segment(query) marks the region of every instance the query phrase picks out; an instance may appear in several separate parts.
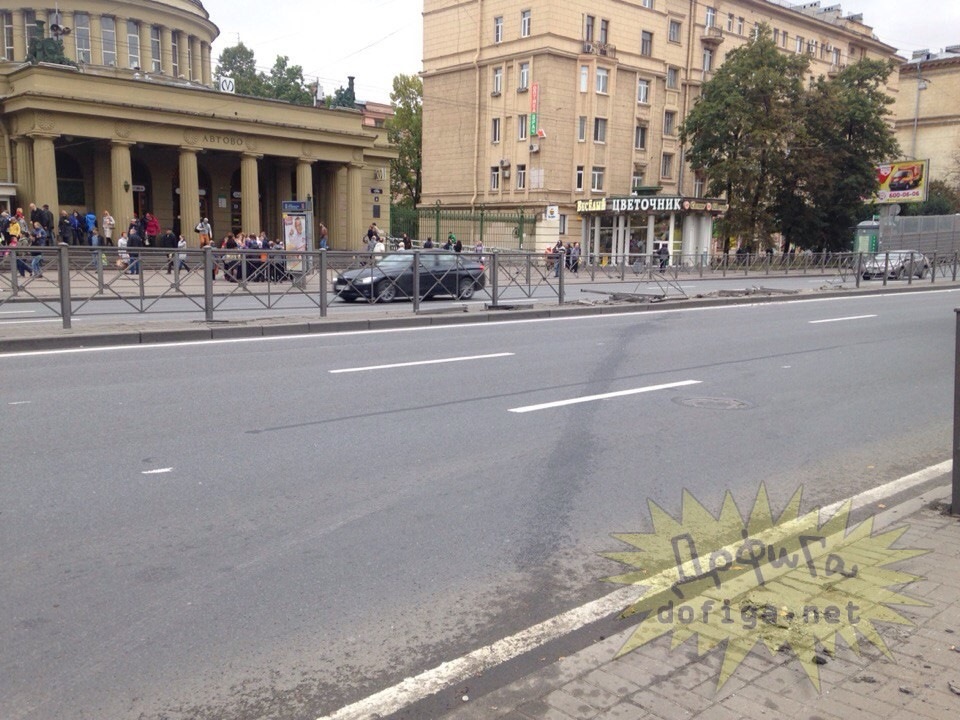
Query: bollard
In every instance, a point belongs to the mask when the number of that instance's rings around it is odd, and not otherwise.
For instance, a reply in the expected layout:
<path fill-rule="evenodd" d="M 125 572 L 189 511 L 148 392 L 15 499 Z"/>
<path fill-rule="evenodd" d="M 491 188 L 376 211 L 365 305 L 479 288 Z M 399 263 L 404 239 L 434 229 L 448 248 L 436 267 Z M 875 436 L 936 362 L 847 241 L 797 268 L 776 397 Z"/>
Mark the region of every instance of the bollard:
<path fill-rule="evenodd" d="M 59 266 L 58 270 L 60 290 L 60 300 L 63 329 L 71 329 L 71 319 L 72 311 L 70 287 L 69 246 L 65 243 L 60 243 L 58 249 L 58 258 Z"/>
<path fill-rule="evenodd" d="M 498 278 L 499 270 L 499 253 L 493 253 L 491 259 L 492 307 L 498 307 L 499 282 Z"/>
<path fill-rule="evenodd" d="M 327 292 L 328 294 L 327 271 L 327 252 L 326 248 L 321 248 L 319 255 L 319 270 L 320 274 L 319 278 L 320 286 L 319 290 L 320 296 L 320 312 L 321 318 L 327 318 L 328 303 Z"/>
<path fill-rule="evenodd" d="M 938 264 L 937 259 L 937 255 L 934 251 L 931 263 L 931 284 L 935 284 L 936 277 Z"/>
<path fill-rule="evenodd" d="M 862 267 L 863 253 L 859 252 L 857 258 L 855 269 L 856 277 L 856 287 L 859 289 L 861 285 L 862 273 Z"/>
<path fill-rule="evenodd" d="M 103 294 L 104 290 L 104 267 L 103 263 L 104 255 L 103 251 L 99 245 L 95 256 L 98 289 L 97 294 Z"/>
<path fill-rule="evenodd" d="M 884 270 L 883 275 L 883 281 L 882 283 L 883 287 L 886 287 L 888 282 L 889 264 L 889 252 L 885 254 Z"/>
<path fill-rule="evenodd" d="M 204 291 L 204 300 L 205 320 L 211 323 L 214 319 L 213 270 L 214 266 L 213 250 L 210 245 L 204 247 L 203 265 Z"/>
<path fill-rule="evenodd" d="M 911 252 L 910 255 L 908 269 L 908 285 L 912 285 L 915 268 L 914 253 Z"/>
<path fill-rule="evenodd" d="M 953 437 L 952 499 L 951 514 L 960 516 L 960 309 L 956 309 L 955 313 L 957 326 L 955 340 L 956 344 L 955 353 L 955 379 L 954 402 Z"/>

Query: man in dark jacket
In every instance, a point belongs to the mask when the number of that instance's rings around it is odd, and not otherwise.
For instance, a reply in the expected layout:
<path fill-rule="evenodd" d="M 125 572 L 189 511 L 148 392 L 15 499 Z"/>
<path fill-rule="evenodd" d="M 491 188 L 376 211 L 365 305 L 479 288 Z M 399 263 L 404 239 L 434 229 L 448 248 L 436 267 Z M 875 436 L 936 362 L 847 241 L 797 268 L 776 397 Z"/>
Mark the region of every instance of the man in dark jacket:
<path fill-rule="evenodd" d="M 74 244 L 74 237 L 73 228 L 68 214 L 66 210 L 61 210 L 58 228 L 59 242 L 70 245 Z"/>
<path fill-rule="evenodd" d="M 130 259 L 128 268 L 126 272 L 129 274 L 140 274 L 140 250 L 144 245 L 143 237 L 138 228 L 132 224 L 128 232 L 127 249 Z"/>

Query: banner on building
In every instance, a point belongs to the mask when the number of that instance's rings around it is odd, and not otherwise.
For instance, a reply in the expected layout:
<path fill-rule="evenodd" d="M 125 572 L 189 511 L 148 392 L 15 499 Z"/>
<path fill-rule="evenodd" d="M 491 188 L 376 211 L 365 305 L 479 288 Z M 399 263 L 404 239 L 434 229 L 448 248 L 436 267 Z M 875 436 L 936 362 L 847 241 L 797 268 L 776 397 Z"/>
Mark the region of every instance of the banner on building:
<path fill-rule="evenodd" d="M 929 160 L 906 160 L 879 165 L 877 169 L 877 176 L 879 187 L 876 194 L 872 199 L 872 203 L 883 204 L 916 203 L 927 201 L 928 183 Z"/>

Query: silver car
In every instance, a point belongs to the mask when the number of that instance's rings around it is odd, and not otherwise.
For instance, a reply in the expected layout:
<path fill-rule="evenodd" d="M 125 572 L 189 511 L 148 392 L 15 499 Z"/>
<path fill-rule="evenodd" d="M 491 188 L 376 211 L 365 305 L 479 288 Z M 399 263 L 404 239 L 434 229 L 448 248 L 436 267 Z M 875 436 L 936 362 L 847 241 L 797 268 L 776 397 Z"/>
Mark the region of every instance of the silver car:
<path fill-rule="evenodd" d="M 923 254 L 917 251 L 905 250 L 899 250 L 886 253 L 879 253 L 866 261 L 863 270 L 863 279 L 868 280 L 875 277 L 882 278 L 886 268 L 886 278 L 891 279 L 903 279 L 911 275 L 923 279 L 930 268 L 929 262 Z"/>

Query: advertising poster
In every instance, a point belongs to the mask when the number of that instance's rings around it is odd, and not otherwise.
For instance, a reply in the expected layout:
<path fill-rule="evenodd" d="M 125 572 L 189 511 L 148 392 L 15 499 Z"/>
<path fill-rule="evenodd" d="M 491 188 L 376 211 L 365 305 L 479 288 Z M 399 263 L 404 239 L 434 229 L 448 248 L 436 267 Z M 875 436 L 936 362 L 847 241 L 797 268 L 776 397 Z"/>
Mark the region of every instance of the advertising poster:
<path fill-rule="evenodd" d="M 284 245 L 284 249 L 288 251 L 308 251 L 308 225 L 306 213 L 286 212 L 282 214 L 282 221 Z M 301 272 L 305 270 L 303 256 L 289 255 L 287 259 L 287 271 L 292 272 Z"/>
<path fill-rule="evenodd" d="M 880 165 L 877 169 L 879 188 L 872 202 L 879 204 L 919 203 L 927 200 L 929 160 L 906 160 Z"/>

